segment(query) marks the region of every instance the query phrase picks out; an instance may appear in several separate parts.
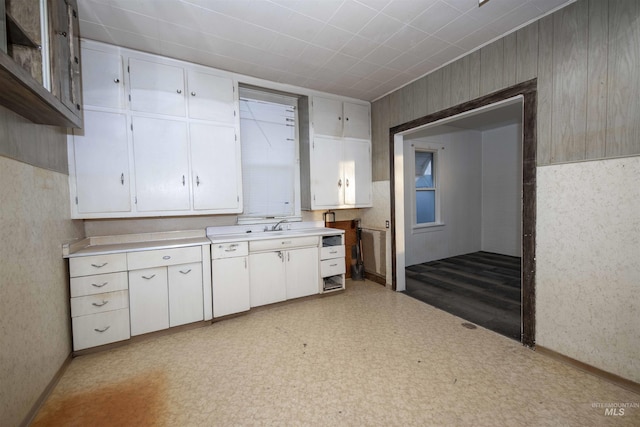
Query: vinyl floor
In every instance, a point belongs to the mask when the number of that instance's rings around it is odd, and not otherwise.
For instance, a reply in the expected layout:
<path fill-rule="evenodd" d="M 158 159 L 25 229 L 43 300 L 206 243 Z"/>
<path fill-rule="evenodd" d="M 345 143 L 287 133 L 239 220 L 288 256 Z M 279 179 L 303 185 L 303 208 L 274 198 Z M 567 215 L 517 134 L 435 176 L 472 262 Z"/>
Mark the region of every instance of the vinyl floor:
<path fill-rule="evenodd" d="M 406 294 L 426 303 L 496 332 L 519 341 L 521 340 L 521 269 L 520 258 L 487 252 L 477 252 L 411 266 L 406 268 Z"/>

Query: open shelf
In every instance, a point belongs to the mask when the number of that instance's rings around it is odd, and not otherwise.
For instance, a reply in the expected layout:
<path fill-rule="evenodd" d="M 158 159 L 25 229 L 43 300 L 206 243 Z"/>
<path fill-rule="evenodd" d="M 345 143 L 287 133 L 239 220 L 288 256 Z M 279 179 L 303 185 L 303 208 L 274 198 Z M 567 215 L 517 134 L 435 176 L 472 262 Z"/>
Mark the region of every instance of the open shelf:
<path fill-rule="evenodd" d="M 6 15 L 7 37 L 8 43 L 18 45 L 34 48 L 40 48 L 40 45 L 28 35 L 28 34 L 22 27 L 14 18 L 11 14 L 7 12 Z"/>

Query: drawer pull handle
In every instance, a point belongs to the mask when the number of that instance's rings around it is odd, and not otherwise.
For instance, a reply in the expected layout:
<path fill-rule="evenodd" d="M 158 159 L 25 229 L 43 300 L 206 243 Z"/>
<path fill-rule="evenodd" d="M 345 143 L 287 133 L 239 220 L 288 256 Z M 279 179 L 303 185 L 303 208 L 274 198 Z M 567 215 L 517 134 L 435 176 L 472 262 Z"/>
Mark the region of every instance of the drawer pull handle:
<path fill-rule="evenodd" d="M 285 244 L 291 244 L 291 241 L 282 241 L 281 243 L 284 245 Z"/>
<path fill-rule="evenodd" d="M 97 288 L 100 288 L 105 286 L 109 283 L 107 282 L 105 282 L 101 284 L 92 283 L 91 285 Z"/>
<path fill-rule="evenodd" d="M 180 270 L 180 273 L 185 274 L 185 275 L 190 273 L 191 271 L 191 269 L 190 269 L 186 271 L 184 271 Z"/>
<path fill-rule="evenodd" d="M 103 300 L 102 303 L 97 303 L 95 302 L 91 304 L 96 307 L 101 307 L 105 305 L 110 301 L 107 300 Z"/>
<path fill-rule="evenodd" d="M 330 264 L 330 267 L 334 267 L 338 265 L 339 264 Z"/>
<path fill-rule="evenodd" d="M 142 276 L 143 279 L 149 280 L 155 277 L 156 275 L 154 274 L 148 277 L 146 276 Z"/>
<path fill-rule="evenodd" d="M 91 266 L 93 266 L 95 268 L 101 268 L 107 265 L 108 263 L 109 262 L 104 262 L 104 263 L 100 265 L 94 264 L 92 262 Z"/>
<path fill-rule="evenodd" d="M 230 249 L 225 249 L 225 252 L 232 252 L 236 251 L 236 248 L 228 248 Z"/>
<path fill-rule="evenodd" d="M 111 326 L 107 326 L 101 329 L 99 328 L 94 328 L 94 331 L 101 333 L 106 332 L 110 327 Z"/>
<path fill-rule="evenodd" d="M 329 253 L 331 254 L 335 254 L 339 252 L 336 250 L 331 251 Z"/>
<path fill-rule="evenodd" d="M 171 259 L 171 256 L 165 255 L 164 257 L 163 255 L 163 260 L 167 260 Z"/>

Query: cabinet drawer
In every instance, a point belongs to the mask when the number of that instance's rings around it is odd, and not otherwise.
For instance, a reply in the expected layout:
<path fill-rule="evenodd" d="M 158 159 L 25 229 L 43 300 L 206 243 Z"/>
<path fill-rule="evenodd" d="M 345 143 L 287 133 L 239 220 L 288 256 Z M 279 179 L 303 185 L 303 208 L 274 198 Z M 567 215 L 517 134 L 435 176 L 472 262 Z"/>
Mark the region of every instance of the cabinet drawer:
<path fill-rule="evenodd" d="M 319 241 L 318 236 L 307 236 L 303 237 L 294 237 L 274 239 L 268 239 L 252 241 L 249 244 L 249 248 L 251 252 L 264 251 L 268 251 L 286 249 L 297 247 L 302 247 L 317 246 Z"/>
<path fill-rule="evenodd" d="M 320 255 L 322 261 L 323 260 L 335 258 L 345 258 L 345 245 L 340 245 L 338 246 L 334 246 L 322 247 Z"/>
<path fill-rule="evenodd" d="M 127 272 L 119 272 L 114 273 L 78 277 L 70 278 L 70 293 L 71 297 L 78 297 L 87 295 L 91 295 L 122 290 L 126 290 L 128 287 Z"/>
<path fill-rule="evenodd" d="M 248 254 L 248 242 L 235 242 L 233 243 L 220 243 L 212 245 L 212 259 L 220 259 L 236 257 L 247 256 Z"/>
<path fill-rule="evenodd" d="M 346 269 L 345 262 L 343 258 L 333 259 L 325 260 L 321 261 L 321 277 L 327 277 L 331 276 L 345 273 Z"/>
<path fill-rule="evenodd" d="M 129 318 L 129 309 L 123 309 L 110 311 L 93 315 L 76 317 L 72 318 L 74 349 L 75 351 L 106 344 L 118 341 L 125 340 L 130 338 Z"/>
<path fill-rule="evenodd" d="M 128 290 L 123 290 L 121 291 L 111 292 L 72 298 L 71 299 L 71 316 L 74 317 L 89 315 L 109 311 L 126 308 L 128 307 Z"/>
<path fill-rule="evenodd" d="M 127 253 L 127 261 L 129 270 L 134 270 L 155 267 L 198 262 L 202 261 L 202 251 L 201 246 L 169 249 L 134 252 Z"/>
<path fill-rule="evenodd" d="M 70 277 L 74 277 L 123 271 L 127 271 L 127 259 L 126 254 L 122 253 L 117 254 L 101 255 L 69 258 Z"/>

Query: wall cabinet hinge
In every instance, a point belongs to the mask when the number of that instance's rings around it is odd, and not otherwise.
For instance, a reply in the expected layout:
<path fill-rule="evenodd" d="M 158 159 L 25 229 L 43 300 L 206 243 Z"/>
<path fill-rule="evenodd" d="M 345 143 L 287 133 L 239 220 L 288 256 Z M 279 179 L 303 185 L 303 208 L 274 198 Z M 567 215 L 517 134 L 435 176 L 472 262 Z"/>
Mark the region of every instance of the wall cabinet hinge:
<path fill-rule="evenodd" d="M 130 66 L 127 66 L 127 72 L 131 73 L 130 72 Z"/>
<path fill-rule="evenodd" d="M 234 134 L 234 138 L 237 143 L 237 134 Z"/>
<path fill-rule="evenodd" d="M 137 204 L 138 203 L 137 198 L 137 196 L 135 196 L 134 199 L 134 204 Z"/>
<path fill-rule="evenodd" d="M 131 131 L 133 131 L 133 125 L 131 122 L 130 127 Z"/>
<path fill-rule="evenodd" d="M 78 205 L 78 198 L 76 195 L 75 200 L 75 204 Z"/>
<path fill-rule="evenodd" d="M 234 109 L 234 117 L 236 117 L 236 112 Z"/>
<path fill-rule="evenodd" d="M 130 102 L 131 100 L 131 96 L 129 93 L 128 98 Z"/>

